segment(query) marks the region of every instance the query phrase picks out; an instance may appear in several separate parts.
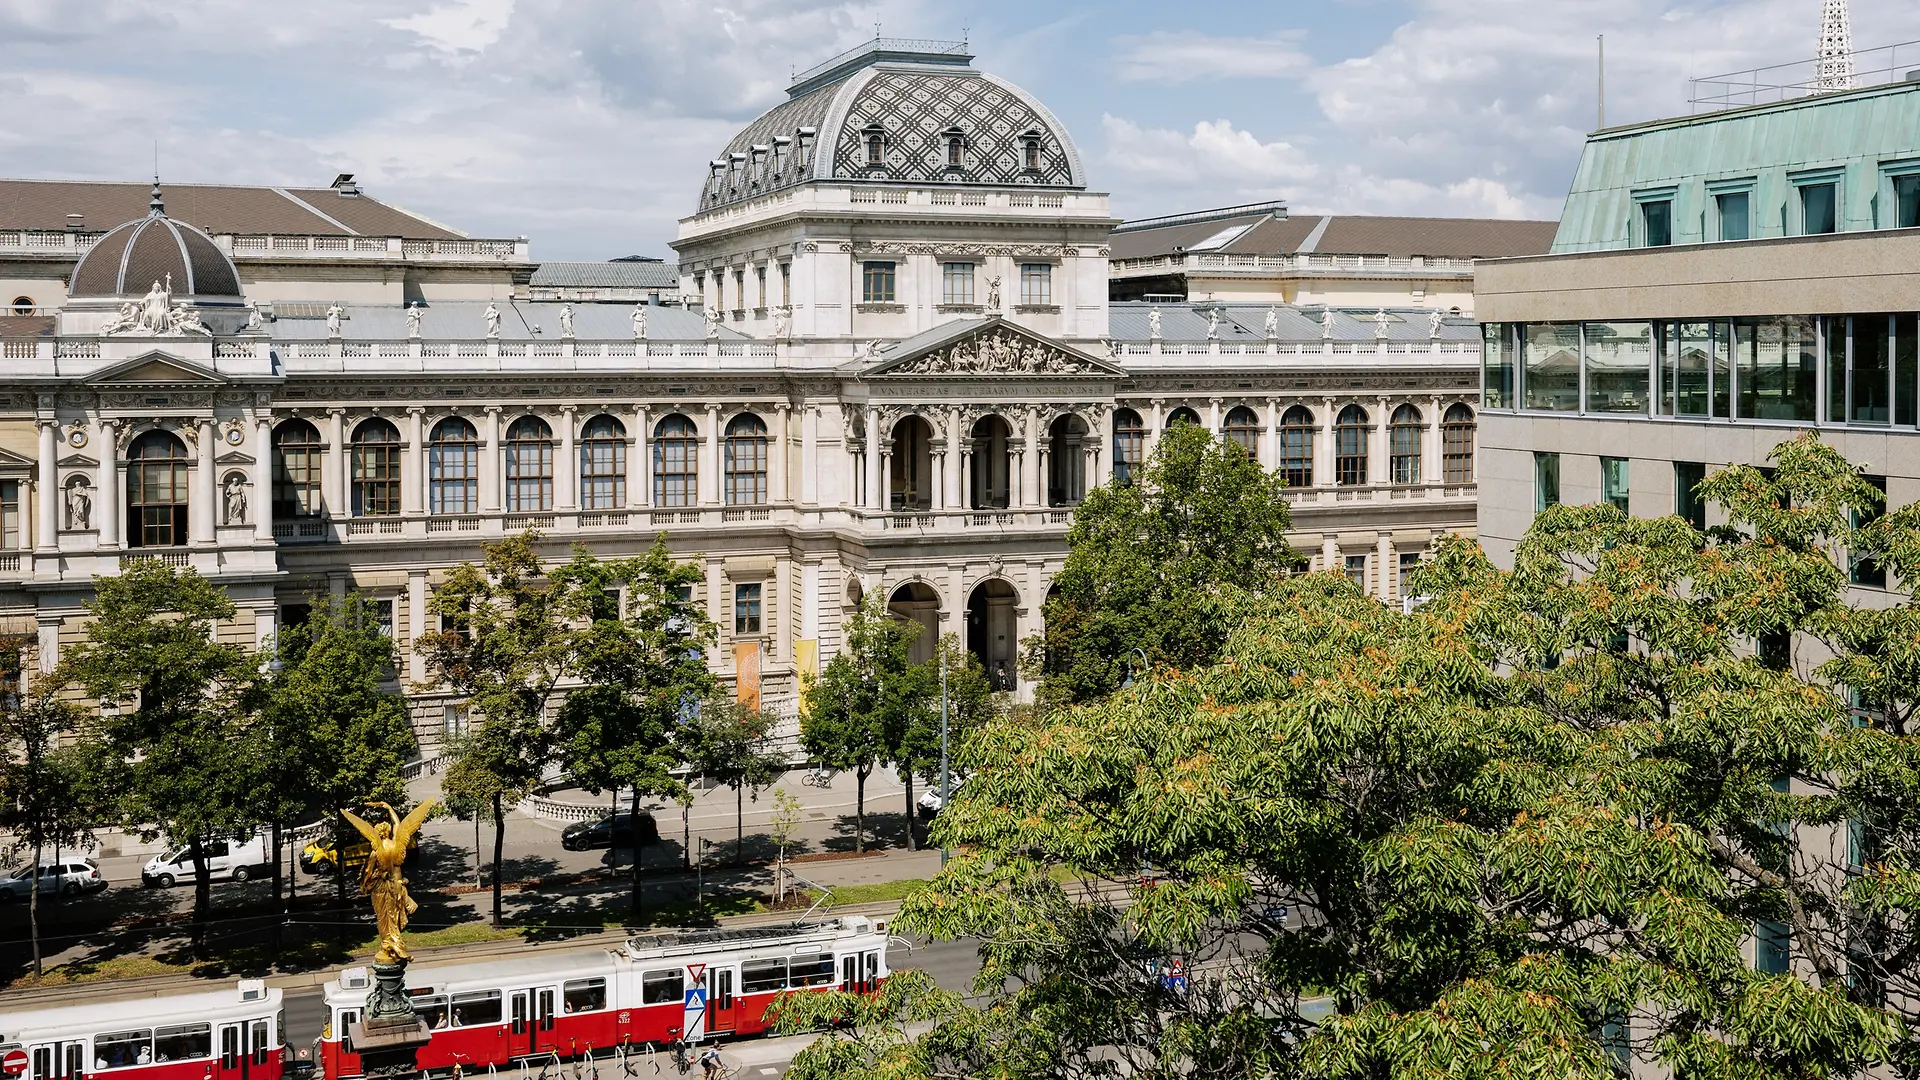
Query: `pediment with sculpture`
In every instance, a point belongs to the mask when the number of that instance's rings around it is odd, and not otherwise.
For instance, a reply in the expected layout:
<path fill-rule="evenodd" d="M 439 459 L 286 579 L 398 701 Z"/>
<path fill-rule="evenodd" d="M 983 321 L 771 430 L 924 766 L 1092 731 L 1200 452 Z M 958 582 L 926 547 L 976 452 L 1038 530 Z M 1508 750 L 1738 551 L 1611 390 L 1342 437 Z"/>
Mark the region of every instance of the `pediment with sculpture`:
<path fill-rule="evenodd" d="M 1118 377 L 1124 374 L 1119 369 L 1075 348 L 1067 347 L 997 318 L 942 340 L 928 342 L 896 358 L 884 358 L 869 374 L 893 376 L 995 375 L 1026 376 L 1075 376 Z"/>

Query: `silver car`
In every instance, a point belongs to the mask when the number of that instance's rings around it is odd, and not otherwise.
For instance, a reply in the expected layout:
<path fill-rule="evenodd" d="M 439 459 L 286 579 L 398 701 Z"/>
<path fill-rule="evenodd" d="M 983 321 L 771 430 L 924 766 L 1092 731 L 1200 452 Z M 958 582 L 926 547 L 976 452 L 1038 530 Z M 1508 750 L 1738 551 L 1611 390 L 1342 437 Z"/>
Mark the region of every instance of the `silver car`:
<path fill-rule="evenodd" d="M 108 888 L 108 883 L 93 863 L 85 860 L 72 860 L 60 863 L 44 864 L 40 869 L 39 878 L 42 897 L 56 895 L 69 898 Z M 31 894 L 35 878 L 32 868 L 20 865 L 0 876 L 0 902 L 25 901 Z"/>

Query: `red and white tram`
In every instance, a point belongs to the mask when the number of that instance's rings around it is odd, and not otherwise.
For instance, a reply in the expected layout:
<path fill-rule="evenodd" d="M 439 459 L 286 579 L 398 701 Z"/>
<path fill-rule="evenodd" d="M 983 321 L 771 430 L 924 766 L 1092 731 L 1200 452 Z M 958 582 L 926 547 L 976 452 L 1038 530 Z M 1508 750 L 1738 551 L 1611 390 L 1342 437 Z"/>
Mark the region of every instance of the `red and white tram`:
<path fill-rule="evenodd" d="M 768 1006 L 785 990 L 839 990 L 873 994 L 887 975 L 885 926 L 863 917 L 844 917 L 833 922 L 745 929 L 684 931 L 632 938 L 618 949 L 584 950 L 505 960 L 412 968 L 407 976 L 416 1009 L 432 1030 L 431 1042 L 417 1053 L 421 1070 L 471 1072 L 476 1066 L 501 1065 L 534 1055 L 573 1058 L 612 1048 L 760 1034 L 769 1027 Z M 361 1075 L 361 1063 L 347 1032 L 359 1018 L 371 987 L 367 968 L 352 968 L 324 986 L 330 1022 L 320 1044 L 320 1066 L 329 1080 Z"/>
<path fill-rule="evenodd" d="M 78 1080 L 97 1077 L 107 1080 L 281 1080 L 283 1060 L 282 992 L 256 980 L 242 980 L 230 989 L 162 997 L 95 1001 L 79 1004 L 7 1011 L 0 1015 L 0 1073 L 12 1080 Z"/>

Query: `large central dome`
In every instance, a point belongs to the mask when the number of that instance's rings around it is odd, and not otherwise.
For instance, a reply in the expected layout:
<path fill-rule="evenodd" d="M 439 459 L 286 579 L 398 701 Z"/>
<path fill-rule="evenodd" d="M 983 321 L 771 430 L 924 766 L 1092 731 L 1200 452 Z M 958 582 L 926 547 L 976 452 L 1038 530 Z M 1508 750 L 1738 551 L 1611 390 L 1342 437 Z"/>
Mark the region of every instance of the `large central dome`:
<path fill-rule="evenodd" d="M 1052 114 L 1025 90 L 974 69 L 964 43 L 876 39 L 799 75 L 789 89 L 789 99 L 749 124 L 710 165 L 698 208 L 704 211 L 812 180 L 845 180 L 923 184 L 1084 188 L 1086 184 L 1077 148 Z"/>

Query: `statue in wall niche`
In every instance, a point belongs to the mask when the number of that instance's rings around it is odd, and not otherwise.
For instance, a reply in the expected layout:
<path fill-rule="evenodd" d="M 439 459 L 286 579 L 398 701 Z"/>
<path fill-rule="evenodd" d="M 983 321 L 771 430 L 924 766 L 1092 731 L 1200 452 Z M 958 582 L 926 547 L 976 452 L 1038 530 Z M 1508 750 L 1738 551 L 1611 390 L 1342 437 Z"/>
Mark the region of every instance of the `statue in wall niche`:
<path fill-rule="evenodd" d="M 774 338 L 778 340 L 785 340 L 790 333 L 792 318 L 792 310 L 790 306 L 782 306 L 773 312 L 773 324 Z"/>
<path fill-rule="evenodd" d="M 569 339 L 575 337 L 574 314 L 570 304 L 564 304 L 559 314 L 560 332 L 562 339 Z"/>
<path fill-rule="evenodd" d="M 483 312 L 483 317 L 486 323 L 486 336 L 490 339 L 498 339 L 500 335 L 500 328 L 501 314 L 496 305 L 491 302 Z"/>
<path fill-rule="evenodd" d="M 647 305 L 643 303 L 636 305 L 630 317 L 634 340 L 643 340 L 647 337 L 648 329 L 648 316 Z"/>
<path fill-rule="evenodd" d="M 1389 330 L 1390 318 L 1382 307 L 1374 316 L 1375 332 L 1376 339 L 1383 340 L 1387 338 Z"/>
<path fill-rule="evenodd" d="M 1429 335 L 1431 339 L 1438 339 L 1446 314 L 1440 310 L 1435 309 L 1429 313 Z"/>
<path fill-rule="evenodd" d="M 418 339 L 421 335 L 421 323 L 423 315 L 423 309 L 417 300 L 410 303 L 406 310 L 407 333 L 410 339 Z"/>
<path fill-rule="evenodd" d="M 90 489 L 83 477 L 68 486 L 66 493 L 65 505 L 66 511 L 66 529 L 76 531 L 83 531 L 91 528 L 91 512 L 92 502 Z"/>
<path fill-rule="evenodd" d="M 329 338 L 339 338 L 342 333 L 341 323 L 345 311 L 337 302 L 329 305 L 326 311 L 326 328 Z"/>
<path fill-rule="evenodd" d="M 1207 340 L 1217 340 L 1219 336 L 1219 330 L 1220 322 L 1218 308 L 1208 310 L 1208 316 L 1206 334 Z"/>
<path fill-rule="evenodd" d="M 1001 308 L 1001 278 L 997 275 L 988 277 L 986 284 L 987 288 L 986 310 L 990 312 L 998 312 Z"/>
<path fill-rule="evenodd" d="M 1263 328 L 1264 336 L 1269 339 L 1275 339 L 1278 335 L 1278 327 L 1277 308 L 1271 306 L 1264 317 Z"/>
<path fill-rule="evenodd" d="M 1150 339 L 1157 340 L 1162 337 L 1162 316 L 1158 307 L 1150 308 L 1147 318 Z"/>
<path fill-rule="evenodd" d="M 246 523 L 247 499 L 245 482 L 237 475 L 229 475 L 225 483 L 223 497 L 224 523 L 228 525 L 240 525 Z"/>
<path fill-rule="evenodd" d="M 1320 320 L 1323 340 L 1329 340 L 1334 336 L 1335 316 L 1330 306 L 1324 309 Z"/>

